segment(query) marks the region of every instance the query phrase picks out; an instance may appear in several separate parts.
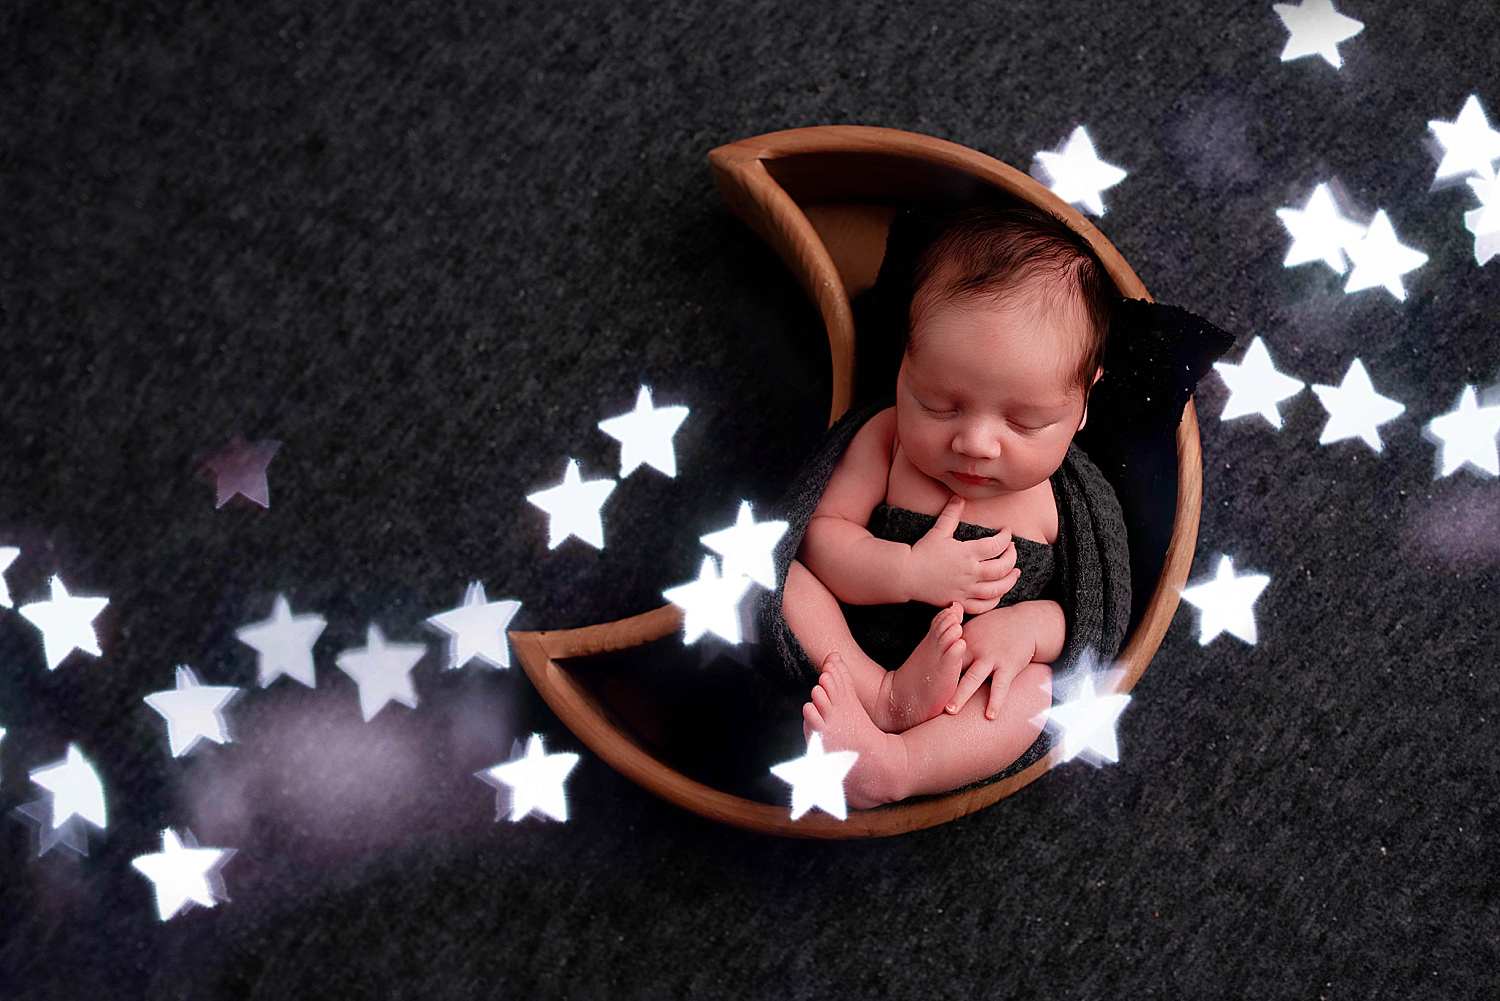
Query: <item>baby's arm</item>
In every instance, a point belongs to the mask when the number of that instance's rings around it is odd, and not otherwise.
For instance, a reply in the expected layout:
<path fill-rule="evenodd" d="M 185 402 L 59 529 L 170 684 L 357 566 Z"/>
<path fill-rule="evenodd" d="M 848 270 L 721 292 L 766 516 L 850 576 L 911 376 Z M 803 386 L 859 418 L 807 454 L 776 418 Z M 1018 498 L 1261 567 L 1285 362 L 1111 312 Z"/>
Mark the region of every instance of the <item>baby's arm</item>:
<path fill-rule="evenodd" d="M 806 530 L 799 559 L 837 598 L 851 604 L 887 604 L 915 600 L 942 607 L 959 600 L 967 613 L 991 610 L 1020 576 L 1014 569 L 1015 555 L 1009 530 L 985 539 L 962 543 L 952 538 L 965 504 L 961 497 L 952 497 L 933 528 L 913 546 L 875 538 L 865 526 L 886 492 L 895 432 L 895 413 L 893 407 L 872 418 L 854 437 L 835 470 Z"/>
<path fill-rule="evenodd" d="M 1013 679 L 1031 663 L 1049 664 L 1061 654 L 1066 635 L 1066 620 L 1060 605 L 1052 600 L 1032 600 L 993 610 L 971 618 L 962 628 L 969 663 L 946 710 L 949 714 L 958 712 L 989 677 L 991 685 L 985 716 L 991 720 L 997 717 Z"/>

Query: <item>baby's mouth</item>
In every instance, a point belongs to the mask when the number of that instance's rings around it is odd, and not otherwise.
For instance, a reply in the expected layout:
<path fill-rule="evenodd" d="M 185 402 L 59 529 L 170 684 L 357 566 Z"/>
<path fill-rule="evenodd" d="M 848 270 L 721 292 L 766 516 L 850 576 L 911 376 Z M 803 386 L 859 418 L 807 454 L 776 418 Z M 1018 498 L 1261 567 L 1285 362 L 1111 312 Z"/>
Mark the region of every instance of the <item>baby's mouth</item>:
<path fill-rule="evenodd" d="M 960 482 L 968 485 L 975 486 L 992 484 L 995 481 L 990 477 L 978 476 L 960 472 L 955 472 L 951 475 Z"/>

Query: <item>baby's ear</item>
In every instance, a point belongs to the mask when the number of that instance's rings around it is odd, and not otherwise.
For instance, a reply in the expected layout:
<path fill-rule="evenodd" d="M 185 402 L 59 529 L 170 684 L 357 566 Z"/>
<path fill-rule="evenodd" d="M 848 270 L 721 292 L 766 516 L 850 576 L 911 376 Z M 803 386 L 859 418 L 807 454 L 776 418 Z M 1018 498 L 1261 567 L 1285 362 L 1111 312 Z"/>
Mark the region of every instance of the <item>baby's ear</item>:
<path fill-rule="evenodd" d="M 1103 374 L 1103 367 L 1098 367 L 1090 384 L 1084 391 L 1084 406 L 1079 425 L 1076 431 L 1081 431 L 1087 423 L 1088 415 L 1089 392 L 1093 387 L 1099 381 Z"/>

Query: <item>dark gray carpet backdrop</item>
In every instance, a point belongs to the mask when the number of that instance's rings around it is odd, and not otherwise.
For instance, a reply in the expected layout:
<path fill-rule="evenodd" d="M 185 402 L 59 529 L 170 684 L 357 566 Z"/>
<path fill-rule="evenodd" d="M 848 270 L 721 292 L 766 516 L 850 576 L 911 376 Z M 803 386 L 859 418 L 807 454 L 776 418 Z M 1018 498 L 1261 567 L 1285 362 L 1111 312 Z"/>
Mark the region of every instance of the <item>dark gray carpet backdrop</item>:
<path fill-rule="evenodd" d="M 6 577 L 19 604 L 42 597 L 54 572 L 78 594 L 108 595 L 100 659 L 78 654 L 50 674 L 30 624 L 0 609 L 0 809 L 38 798 L 26 775 L 77 744 L 99 768 L 111 816 L 85 859 L 57 849 L 38 859 L 28 826 L 0 816 L 0 996 L 8 998 L 1141 998 L 1455 998 L 1480 996 L 1497 962 L 1496 571 L 1500 564 L 1500 484 L 1467 471 L 1439 479 L 1424 424 L 1500 374 L 1500 265 L 1475 266 L 1465 186 L 1434 191 L 1429 119 L 1453 120 L 1470 92 L 1500 115 L 1500 11 L 1488 4 L 1338 2 L 1368 27 L 1340 47 L 1346 65 L 1278 60 L 1286 34 L 1269 3 L 646 3 L 318 2 L 93 4 L 15 0 L 0 10 L 0 307 L 0 543 L 24 550 Z M 520 670 L 447 672 L 422 619 L 455 605 L 469 580 L 524 603 L 517 627 L 563 628 L 637 613 L 698 572 L 699 535 L 731 523 L 740 498 L 770 505 L 825 423 L 829 361 L 819 321 L 782 265 L 722 207 L 703 157 L 710 147 L 774 129 L 828 123 L 887 125 L 952 139 L 1022 168 L 1085 123 L 1104 158 L 1129 170 L 1099 223 L 1155 293 L 1239 333 L 1264 337 L 1281 369 L 1309 382 L 1335 385 L 1358 356 L 1379 391 L 1406 404 L 1378 456 L 1360 441 L 1318 445 L 1325 414 L 1310 391 L 1285 404 L 1286 426 L 1217 419 L 1227 394 L 1214 375 L 1200 389 L 1206 488 L 1194 580 L 1210 575 L 1221 553 L 1272 579 L 1257 605 L 1260 641 L 1197 643 L 1197 613 L 1185 604 L 1120 723 L 1118 765 L 1067 764 L 997 807 L 932 830 L 868 844 L 800 843 L 727 830 L 657 801 L 594 758 L 543 706 Z M 606 550 L 547 546 L 545 516 L 524 500 L 578 458 L 587 476 L 612 475 L 618 447 L 594 423 L 629 409 L 641 384 L 692 412 L 677 437 L 679 477 L 637 471 L 605 506 Z M 1366 218 L 1385 208 L 1401 240 L 1431 255 L 1400 303 L 1379 288 L 1350 296 L 1324 266 L 1281 267 L 1289 241 L 1275 213 L 1335 179 Z M 495 791 L 472 777 L 533 731 L 583 758 L 568 783 L 569 821 L 495 822 Z M 150 883 L 130 866 L 170 825 L 239 852 L 222 869 L 229 901 L 159 923 Z M 235 743 L 174 759 L 145 695 L 170 686 L 176 664 L 249 691 L 228 712 Z M 254 654 L 233 637 L 286 592 L 295 610 L 324 614 L 317 687 L 256 688 Z M 419 708 L 391 705 L 367 725 L 335 655 L 362 643 L 372 621 L 392 639 L 433 646 L 416 672 Z M 194 462 L 236 433 L 284 442 L 270 469 L 270 510 L 218 510 Z"/>

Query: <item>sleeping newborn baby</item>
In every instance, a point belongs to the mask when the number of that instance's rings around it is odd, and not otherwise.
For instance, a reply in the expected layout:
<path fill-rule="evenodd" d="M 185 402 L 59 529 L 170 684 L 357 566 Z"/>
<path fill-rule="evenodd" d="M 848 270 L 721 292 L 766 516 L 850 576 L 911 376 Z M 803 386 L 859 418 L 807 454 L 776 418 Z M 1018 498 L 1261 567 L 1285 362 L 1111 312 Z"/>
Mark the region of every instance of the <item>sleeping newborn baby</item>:
<path fill-rule="evenodd" d="M 954 788 L 995 775 L 1034 743 L 1051 700 L 1051 664 L 1063 650 L 1069 623 L 1055 595 L 1053 545 L 1059 537 L 1059 507 L 1052 480 L 1087 417 L 1088 392 L 1100 376 L 1114 290 L 1100 262 L 1084 240 L 1044 211 L 1017 208 L 971 210 L 949 218 L 918 259 L 894 405 L 865 422 L 838 461 L 784 582 L 784 620 L 822 675 L 803 711 L 806 732 L 820 731 L 826 748 L 856 750 L 860 756 L 846 780 L 847 802 L 857 809 Z M 840 603 L 885 609 L 850 609 L 880 618 L 932 607 L 927 634 L 896 670 L 887 670 L 856 642 Z"/>

